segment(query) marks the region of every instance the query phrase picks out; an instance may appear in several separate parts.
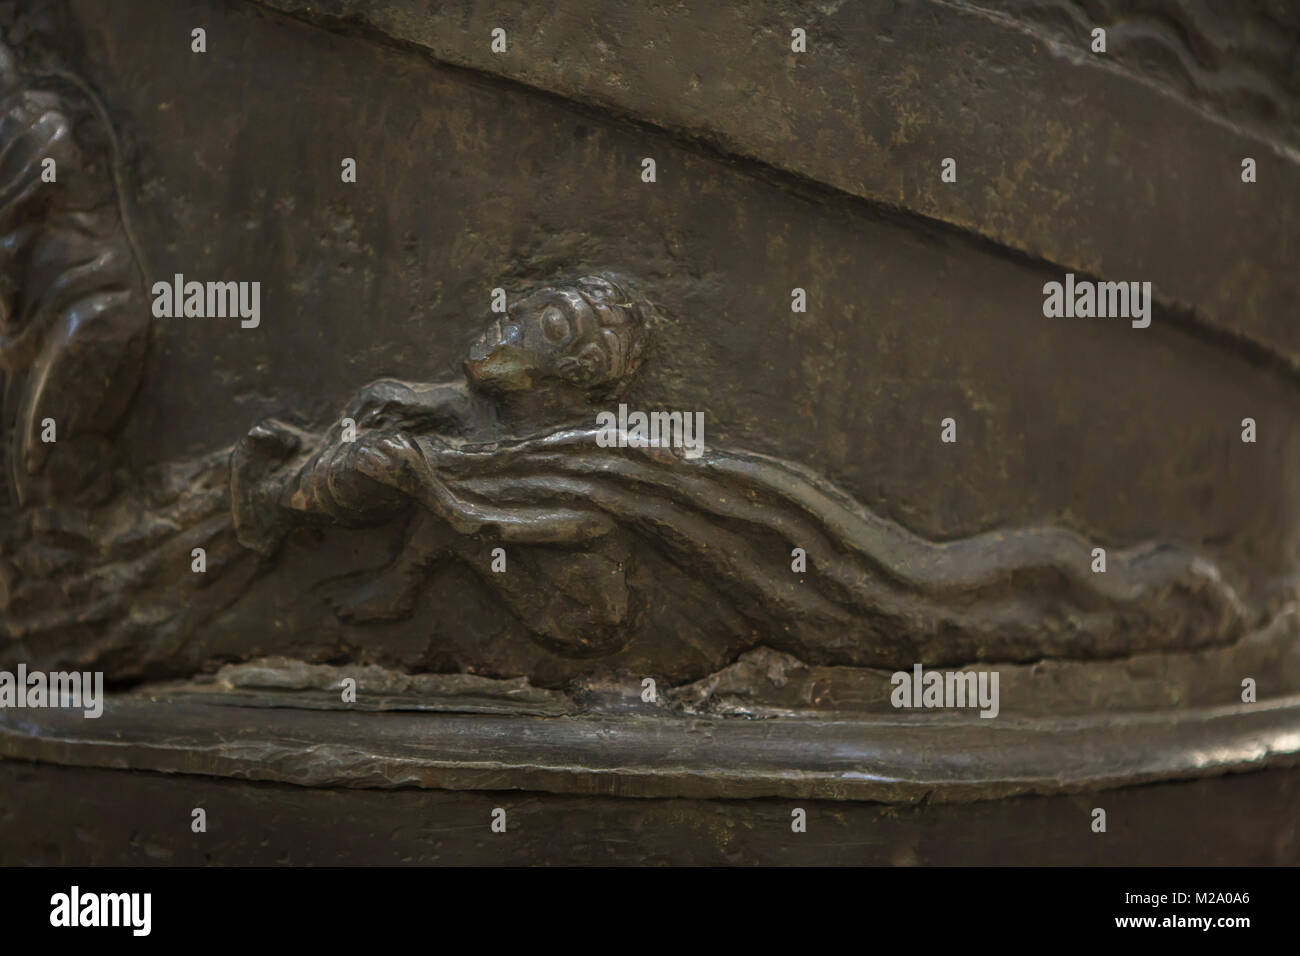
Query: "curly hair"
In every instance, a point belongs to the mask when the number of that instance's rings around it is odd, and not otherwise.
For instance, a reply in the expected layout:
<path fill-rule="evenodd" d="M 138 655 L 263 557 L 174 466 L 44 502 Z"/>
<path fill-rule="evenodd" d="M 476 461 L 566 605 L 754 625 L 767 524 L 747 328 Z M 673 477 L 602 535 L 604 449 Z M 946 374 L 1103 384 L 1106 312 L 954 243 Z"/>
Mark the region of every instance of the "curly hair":
<path fill-rule="evenodd" d="M 604 369 L 585 383 L 587 387 L 612 394 L 621 390 L 640 367 L 647 353 L 653 330 L 663 319 L 658 310 L 627 276 L 611 272 L 599 272 L 556 282 L 556 285 L 571 285 L 590 306 L 600 324 L 600 337 L 607 362 Z"/>

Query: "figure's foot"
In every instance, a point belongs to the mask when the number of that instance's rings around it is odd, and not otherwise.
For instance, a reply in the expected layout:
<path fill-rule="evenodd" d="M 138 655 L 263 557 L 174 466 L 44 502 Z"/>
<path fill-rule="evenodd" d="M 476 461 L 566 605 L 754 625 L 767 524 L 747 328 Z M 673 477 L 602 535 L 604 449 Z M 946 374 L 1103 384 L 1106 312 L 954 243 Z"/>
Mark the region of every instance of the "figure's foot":
<path fill-rule="evenodd" d="M 326 598 L 340 619 L 354 623 L 404 620 L 413 613 L 424 572 L 410 567 L 390 567 L 370 577 L 361 584 Z"/>

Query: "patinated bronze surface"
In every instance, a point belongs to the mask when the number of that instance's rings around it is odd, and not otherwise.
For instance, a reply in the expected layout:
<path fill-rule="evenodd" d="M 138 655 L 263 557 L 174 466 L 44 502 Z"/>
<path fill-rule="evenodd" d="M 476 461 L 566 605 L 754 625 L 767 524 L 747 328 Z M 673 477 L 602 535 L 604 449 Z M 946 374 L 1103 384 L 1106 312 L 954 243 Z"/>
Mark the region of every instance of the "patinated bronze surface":
<path fill-rule="evenodd" d="M 140 0 L 39 0 L 0 8 L 0 318 L 5 480 L 0 529 L 0 671 L 101 673 L 108 691 L 100 718 L 69 707 L 0 705 L 6 863 L 33 851 L 16 832 L 74 776 L 167 786 L 166 773 L 235 806 L 241 781 L 274 782 L 251 802 L 300 801 L 310 814 L 383 815 L 406 787 L 457 813 L 546 793 L 548 827 L 590 799 L 592 826 L 622 840 L 674 800 L 689 825 L 650 860 L 715 861 L 684 847 L 719 814 L 771 821 L 802 799 L 848 834 L 880 825 L 868 803 L 960 804 L 933 818 L 937 833 L 1027 805 L 1023 848 L 1121 798 L 1136 812 L 1160 812 L 1114 788 L 1162 782 L 1177 814 L 1192 789 L 1274 810 L 1300 759 L 1300 503 L 1297 70 L 1300 18 L 1279 4 L 1098 3 L 717 4 L 673 11 L 614 0 L 437 7 L 408 0 L 209 0 L 177 6 Z M 1297 844 L 1259 834 L 1214 850 L 1218 862 L 1297 862 Z M 924 671 L 971 674 L 961 705 L 922 700 Z M 884 863 L 945 862 L 892 823 Z M 1111 862 L 1180 862 L 1156 837 Z M 779 860 L 781 843 L 756 841 L 736 861 Z M 443 861 L 493 862 L 472 840 Z M 508 861 L 563 860 L 533 841 Z M 1229 797 L 1230 781 L 1170 782 L 1258 770 Z M 96 847 L 93 862 L 135 859 L 117 844 Z M 237 863 L 254 823 L 217 853 Z M 1068 314 L 1044 304 L 1053 282 L 1067 290 Z M 190 832 L 148 838 L 171 854 Z M 393 859 L 440 859 L 418 847 Z"/>

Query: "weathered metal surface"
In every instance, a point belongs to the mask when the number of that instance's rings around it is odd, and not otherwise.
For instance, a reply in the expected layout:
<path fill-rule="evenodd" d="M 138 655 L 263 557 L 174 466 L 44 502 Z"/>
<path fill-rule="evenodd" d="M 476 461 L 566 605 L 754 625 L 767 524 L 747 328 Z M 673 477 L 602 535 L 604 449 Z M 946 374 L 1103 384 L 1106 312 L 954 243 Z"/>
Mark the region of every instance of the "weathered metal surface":
<path fill-rule="evenodd" d="M 299 708 L 257 709 L 256 699 L 229 706 L 163 696 L 112 700 L 98 721 L 60 711 L 31 721 L 8 719 L 0 732 L 0 755 L 84 767 L 150 770 L 297 784 L 312 787 L 507 789 L 633 797 L 857 799 L 888 803 L 965 802 L 1026 794 L 1049 794 L 1296 764 L 1300 747 L 1294 718 L 1300 695 L 1252 707 L 1205 709 L 1177 716 L 1160 713 L 1029 721 L 930 718 L 865 722 L 809 718 L 756 720 L 654 716 L 558 717 L 387 712 L 362 714 Z"/>
<path fill-rule="evenodd" d="M 1280 770 L 1118 790 L 1106 795 L 1111 831 L 1102 837 L 1079 825 L 1097 801 L 1094 795 L 1013 798 L 970 805 L 887 806 L 853 801 L 627 799 L 508 791 L 386 790 L 330 789 L 35 765 L 5 760 L 0 767 L 0 863 L 63 865 L 440 865 L 620 864 L 645 865 L 1102 865 L 1188 866 L 1295 865 L 1300 852 L 1295 826 L 1260 826 L 1257 821 L 1286 819 L 1300 799 L 1300 770 Z M 188 832 L 184 807 L 206 807 L 211 827 L 205 835 Z M 496 808 L 505 809 L 512 824 L 506 834 L 490 832 L 485 824 Z M 798 806 L 808 812 L 808 832 L 790 832 L 791 810 Z M 27 822 L 39 813 L 49 830 L 37 830 Z M 74 839 L 50 839 L 50 834 L 74 834 Z"/>
<path fill-rule="evenodd" d="M 0 670 L 101 672 L 112 693 L 101 719 L 64 709 L 0 708 L 0 753 L 17 760 L 352 788 L 514 789 L 644 797 L 966 802 L 1288 766 L 1300 756 L 1300 506 L 1299 141 L 1295 14 L 1268 2 L 1226 18 L 1213 5 L 1043 2 L 758 3 L 660 7 L 629 3 L 439 5 L 387 0 L 158 3 L 42 0 L 0 11 L 0 308 L 5 490 L 0 525 Z M 1002 699 L 943 715 L 895 699 L 896 675 L 955 668 Z M 1051 283 L 1135 283 L 1121 316 L 1065 318 L 1049 309 Z M 677 430 L 664 447 L 626 441 L 640 413 Z M 1095 25 L 1110 30 L 1109 51 L 1089 49 Z"/>

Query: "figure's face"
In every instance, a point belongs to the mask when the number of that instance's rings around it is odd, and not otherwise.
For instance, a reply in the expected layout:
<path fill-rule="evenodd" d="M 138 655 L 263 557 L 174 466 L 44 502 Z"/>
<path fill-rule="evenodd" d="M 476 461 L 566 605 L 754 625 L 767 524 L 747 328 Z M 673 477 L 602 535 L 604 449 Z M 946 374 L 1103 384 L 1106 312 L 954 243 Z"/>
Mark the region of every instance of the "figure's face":
<path fill-rule="evenodd" d="M 548 379 L 561 379 L 580 386 L 598 376 L 610 366 L 600 324 L 587 301 L 575 291 L 563 288 L 541 290 L 517 301 L 474 342 L 465 363 L 466 372 L 476 387 L 489 392 L 521 391 L 536 387 Z"/>

